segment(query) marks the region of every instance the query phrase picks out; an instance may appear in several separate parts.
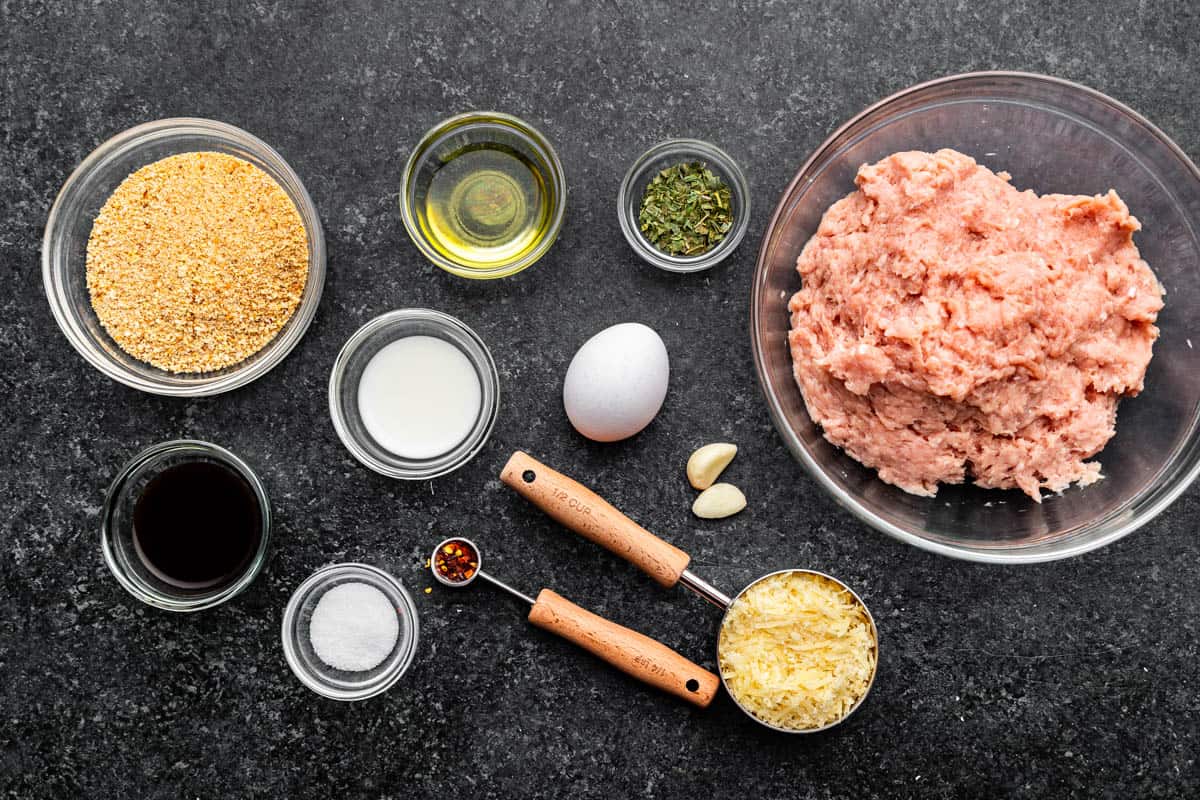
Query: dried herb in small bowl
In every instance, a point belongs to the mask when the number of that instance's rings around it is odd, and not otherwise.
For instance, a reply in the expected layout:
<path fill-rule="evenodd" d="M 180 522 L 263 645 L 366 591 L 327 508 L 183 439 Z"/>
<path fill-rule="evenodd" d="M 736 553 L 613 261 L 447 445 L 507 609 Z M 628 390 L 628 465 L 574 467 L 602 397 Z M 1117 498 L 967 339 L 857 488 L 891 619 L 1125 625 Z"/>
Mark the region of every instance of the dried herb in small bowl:
<path fill-rule="evenodd" d="M 697 256 L 709 251 L 721 241 L 732 226 L 734 218 L 730 188 L 703 163 L 696 161 L 680 163 L 662 170 L 647 185 L 638 216 L 639 229 L 649 242 L 661 251 L 674 256 Z"/>

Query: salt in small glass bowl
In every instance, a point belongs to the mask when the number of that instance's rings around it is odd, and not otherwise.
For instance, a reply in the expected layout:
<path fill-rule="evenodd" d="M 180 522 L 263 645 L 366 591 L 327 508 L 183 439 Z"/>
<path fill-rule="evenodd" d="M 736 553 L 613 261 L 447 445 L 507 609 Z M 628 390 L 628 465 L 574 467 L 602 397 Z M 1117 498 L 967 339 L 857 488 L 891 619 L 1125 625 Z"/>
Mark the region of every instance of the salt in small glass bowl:
<path fill-rule="evenodd" d="M 633 250 L 645 261 L 663 270 L 678 273 L 703 272 L 721 262 L 736 249 L 744 237 L 748 228 L 751 209 L 749 187 L 743 172 L 729 155 L 714 145 L 700 140 L 680 138 L 663 141 L 650 149 L 634 162 L 625 176 L 618 191 L 617 212 L 621 230 Z M 678 164 L 700 161 L 729 187 L 734 218 L 732 226 L 723 239 L 712 249 L 696 256 L 673 256 L 655 247 L 641 232 L 638 221 L 642 200 L 649 182 L 662 170 Z"/>
<path fill-rule="evenodd" d="M 233 453 L 212 443 L 196 440 L 174 440 L 148 447 L 128 462 L 113 481 L 106 495 L 101 516 L 101 549 L 106 564 L 123 588 L 147 605 L 175 612 L 189 612 L 208 609 L 226 602 L 247 588 L 257 576 L 265 563 L 271 532 L 271 507 L 265 487 L 252 469 Z M 232 469 L 248 482 L 258 502 L 261 524 L 259 545 L 239 578 L 227 584 L 207 589 L 187 590 L 167 583 L 150 571 L 138 556 L 133 534 L 133 512 L 137 500 L 149 482 L 167 468 L 193 461 L 215 462 Z"/>
<path fill-rule="evenodd" d="M 66 180 L 49 213 L 42 246 L 43 281 L 52 314 L 69 342 L 87 362 L 111 379 L 147 393 L 183 397 L 210 396 L 236 389 L 266 374 L 296 346 L 314 318 L 323 288 L 326 270 L 325 240 L 317 210 L 296 173 L 274 149 L 258 138 L 230 124 L 199 118 L 170 118 L 142 124 L 114 136 L 95 149 Z M 308 275 L 298 306 L 286 324 L 268 344 L 239 363 L 215 371 L 199 373 L 170 373 L 127 354 L 107 333 L 92 306 L 86 279 L 86 252 L 94 218 L 117 186 L 135 171 L 162 158 L 189 152 L 217 152 L 240 158 L 263 170 L 281 187 L 295 205 L 305 229 L 309 256 Z"/>
<path fill-rule="evenodd" d="M 289 600 L 284 613 L 281 631 L 283 650 L 288 666 L 300 681 L 317 694 L 339 701 L 362 700 L 382 693 L 392 686 L 404 675 L 414 658 L 419 634 L 418 614 L 413 600 L 400 581 L 385 571 L 367 564 L 350 562 L 326 566 L 313 574 L 300 585 Z M 399 631 L 394 647 L 379 665 L 369 670 L 351 672 L 339 670 L 324 663 L 317 655 L 310 641 L 309 627 L 314 609 L 324 594 L 335 587 L 348 583 L 363 583 L 381 591 L 386 596 L 398 615 Z"/>
<path fill-rule="evenodd" d="M 329 404 L 332 421 L 339 438 L 355 458 L 370 469 L 393 478 L 409 480 L 426 480 L 447 474 L 467 463 L 483 448 L 493 428 L 498 411 L 500 386 L 497 368 L 487 347 L 474 331 L 455 317 L 431 309 L 409 308 L 385 313 L 362 326 L 344 345 L 333 366 L 329 386 Z M 377 442 L 366 429 L 358 408 L 358 386 L 364 370 L 374 355 L 393 342 L 412 335 L 432 336 L 453 344 L 468 358 L 475 370 L 481 389 L 481 404 L 475 423 L 466 437 L 445 453 L 426 459 L 405 458 L 390 451 Z"/>

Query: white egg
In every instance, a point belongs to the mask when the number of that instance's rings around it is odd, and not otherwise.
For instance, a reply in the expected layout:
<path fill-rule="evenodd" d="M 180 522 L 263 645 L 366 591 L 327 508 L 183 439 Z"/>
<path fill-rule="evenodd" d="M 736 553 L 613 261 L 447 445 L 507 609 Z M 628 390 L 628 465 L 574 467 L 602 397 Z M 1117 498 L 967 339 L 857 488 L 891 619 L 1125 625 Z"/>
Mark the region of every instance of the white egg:
<path fill-rule="evenodd" d="M 571 361 L 564 380 L 563 401 L 567 415 L 578 432 L 594 441 L 613 442 L 633 436 L 651 422 L 661 408 L 668 388 L 669 362 L 666 346 L 654 330 L 640 323 L 623 323 L 602 330 L 582 345 Z"/>

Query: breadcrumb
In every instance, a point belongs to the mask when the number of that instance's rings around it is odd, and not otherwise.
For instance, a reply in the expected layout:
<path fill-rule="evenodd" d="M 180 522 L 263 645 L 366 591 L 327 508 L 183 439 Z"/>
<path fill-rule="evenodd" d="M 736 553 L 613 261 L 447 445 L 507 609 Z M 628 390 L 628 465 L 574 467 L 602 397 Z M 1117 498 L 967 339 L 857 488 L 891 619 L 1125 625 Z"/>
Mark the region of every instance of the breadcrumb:
<path fill-rule="evenodd" d="M 308 276 L 309 251 L 304 224 L 292 200 L 269 174 L 246 160 L 217 152 L 190 152 L 167 157 L 136 170 L 119 185 L 96 216 L 88 242 L 86 263 L 87 283 L 93 307 L 103 327 L 123 351 L 140 360 L 174 373 L 210 372 L 235 365 L 262 349 L 281 331 L 298 307 Z"/>

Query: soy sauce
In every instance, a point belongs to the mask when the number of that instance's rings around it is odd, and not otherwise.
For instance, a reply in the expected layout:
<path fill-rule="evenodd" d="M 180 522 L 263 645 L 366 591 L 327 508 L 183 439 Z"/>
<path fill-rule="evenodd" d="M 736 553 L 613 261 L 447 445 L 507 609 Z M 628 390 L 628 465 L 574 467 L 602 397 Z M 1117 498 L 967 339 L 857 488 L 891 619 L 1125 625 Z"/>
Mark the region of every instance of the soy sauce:
<path fill-rule="evenodd" d="M 218 588 L 233 582 L 246 571 L 261 541 L 262 512 L 252 486 L 242 475 L 229 466 L 211 461 L 190 461 L 170 466 L 151 479 L 135 502 L 133 513 L 133 539 L 137 555 L 148 570 L 162 581 L 180 589 L 199 590 Z"/>

